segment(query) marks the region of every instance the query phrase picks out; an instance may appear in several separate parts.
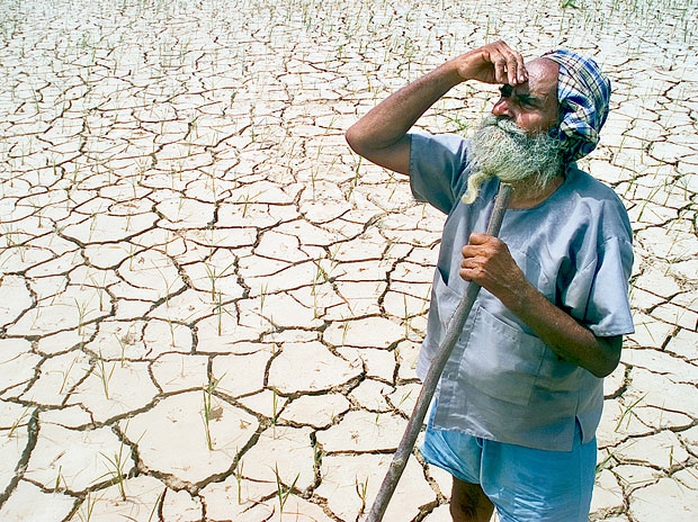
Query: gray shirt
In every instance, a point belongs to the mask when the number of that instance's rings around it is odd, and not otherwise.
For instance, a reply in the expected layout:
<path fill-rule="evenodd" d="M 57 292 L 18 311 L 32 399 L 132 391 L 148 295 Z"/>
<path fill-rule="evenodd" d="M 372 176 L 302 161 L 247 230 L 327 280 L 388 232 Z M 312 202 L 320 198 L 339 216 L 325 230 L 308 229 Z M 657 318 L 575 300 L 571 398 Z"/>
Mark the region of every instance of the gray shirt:
<path fill-rule="evenodd" d="M 458 430 L 478 437 L 542 449 L 566 451 L 571 449 L 576 422 L 580 423 L 584 443 L 593 439 L 603 408 L 603 381 L 584 369 L 560 358 L 493 295 L 482 289 L 443 373 L 438 392 L 434 426 L 439 429 Z M 633 263 L 632 232 L 625 209 L 614 191 L 572 164 L 567 167 L 564 184 L 540 205 L 529 209 L 508 209 L 499 235 L 526 276 L 544 296 L 598 336 L 616 336 L 634 332 L 628 297 L 628 282 Z M 484 232 L 499 182 L 495 178 L 484 184 L 476 201 L 468 206 L 460 201 L 473 165 L 468 158 L 468 141 L 456 135 L 411 134 L 410 180 L 414 196 L 447 214 L 433 286 L 426 335 L 417 365 L 418 375 L 423 379 L 467 283 L 459 276 L 461 251 L 472 232 Z"/>

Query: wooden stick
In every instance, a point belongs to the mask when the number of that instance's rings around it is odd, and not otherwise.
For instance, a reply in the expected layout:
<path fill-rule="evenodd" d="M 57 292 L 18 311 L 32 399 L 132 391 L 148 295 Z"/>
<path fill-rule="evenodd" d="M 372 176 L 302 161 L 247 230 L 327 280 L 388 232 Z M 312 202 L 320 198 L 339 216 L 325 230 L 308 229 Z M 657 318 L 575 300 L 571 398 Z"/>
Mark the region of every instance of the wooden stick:
<path fill-rule="evenodd" d="M 481 286 L 471 282 L 467 287 L 455 311 L 444 338 L 435 356 L 432 361 L 408 424 L 388 470 L 375 499 L 368 516 L 367 522 L 381 522 L 388 505 L 413 449 L 441 375 L 455 345 L 462 332 L 464 325 L 477 297 Z M 506 209 L 511 197 L 511 186 L 502 182 L 496 197 L 494 207 L 487 226 L 487 235 L 498 236 Z"/>

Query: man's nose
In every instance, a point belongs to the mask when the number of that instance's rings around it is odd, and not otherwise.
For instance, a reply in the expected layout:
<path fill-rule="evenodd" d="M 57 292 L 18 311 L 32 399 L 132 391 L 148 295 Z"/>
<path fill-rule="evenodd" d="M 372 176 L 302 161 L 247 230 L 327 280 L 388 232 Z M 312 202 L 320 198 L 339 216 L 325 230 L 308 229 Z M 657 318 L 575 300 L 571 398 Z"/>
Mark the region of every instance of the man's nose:
<path fill-rule="evenodd" d="M 507 117 L 512 119 L 514 118 L 514 114 L 510 105 L 505 98 L 500 98 L 495 104 L 492 109 L 492 114 L 496 116 L 502 116 Z"/>

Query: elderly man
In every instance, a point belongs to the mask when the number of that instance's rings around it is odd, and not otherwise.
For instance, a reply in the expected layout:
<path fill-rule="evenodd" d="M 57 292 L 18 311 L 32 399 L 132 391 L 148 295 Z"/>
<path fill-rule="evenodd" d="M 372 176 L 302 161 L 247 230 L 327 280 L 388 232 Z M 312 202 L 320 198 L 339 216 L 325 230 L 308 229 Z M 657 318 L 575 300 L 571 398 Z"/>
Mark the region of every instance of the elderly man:
<path fill-rule="evenodd" d="M 423 379 L 468 280 L 483 288 L 444 370 L 421 449 L 426 460 L 454 475 L 450 509 L 454 521 L 488 521 L 496 507 L 501 522 L 578 522 L 587 521 L 596 465 L 596 431 L 603 404 L 602 379 L 615 369 L 619 361 L 623 335 L 634 331 L 627 295 L 632 262 L 631 230 L 625 209 L 613 191 L 578 168 L 575 161 L 595 148 L 608 111 L 610 87 L 594 62 L 562 49 L 524 64 L 520 54 L 501 41 L 474 50 L 449 61 L 385 99 L 346 132 L 347 141 L 356 152 L 379 165 L 410 176 L 413 195 L 447 214 L 433 287 L 427 331 L 416 370 Z M 472 138 L 408 132 L 417 119 L 444 94 L 461 82 L 473 80 L 500 86 L 501 96 Z M 498 239 L 482 233 L 501 179 L 513 185 L 513 196 Z"/>

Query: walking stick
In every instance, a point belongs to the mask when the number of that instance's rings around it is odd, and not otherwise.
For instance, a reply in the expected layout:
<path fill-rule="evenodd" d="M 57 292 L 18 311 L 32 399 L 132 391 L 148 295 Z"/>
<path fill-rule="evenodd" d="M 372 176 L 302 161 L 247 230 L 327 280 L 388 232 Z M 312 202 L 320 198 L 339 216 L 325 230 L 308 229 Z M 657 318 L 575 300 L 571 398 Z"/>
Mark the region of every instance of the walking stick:
<path fill-rule="evenodd" d="M 435 356 L 432 361 L 408 424 L 388 470 L 375 499 L 368 516 L 367 522 L 377 522 L 381 521 L 412 451 L 438 383 L 446 363 L 462 331 L 464 325 L 477 297 L 480 287 L 472 281 L 468 286 L 458 305 L 450 322 L 444 338 Z M 498 236 L 503 218 L 511 197 L 511 186 L 502 182 L 496 197 L 494 207 L 487 226 L 487 235 Z"/>

